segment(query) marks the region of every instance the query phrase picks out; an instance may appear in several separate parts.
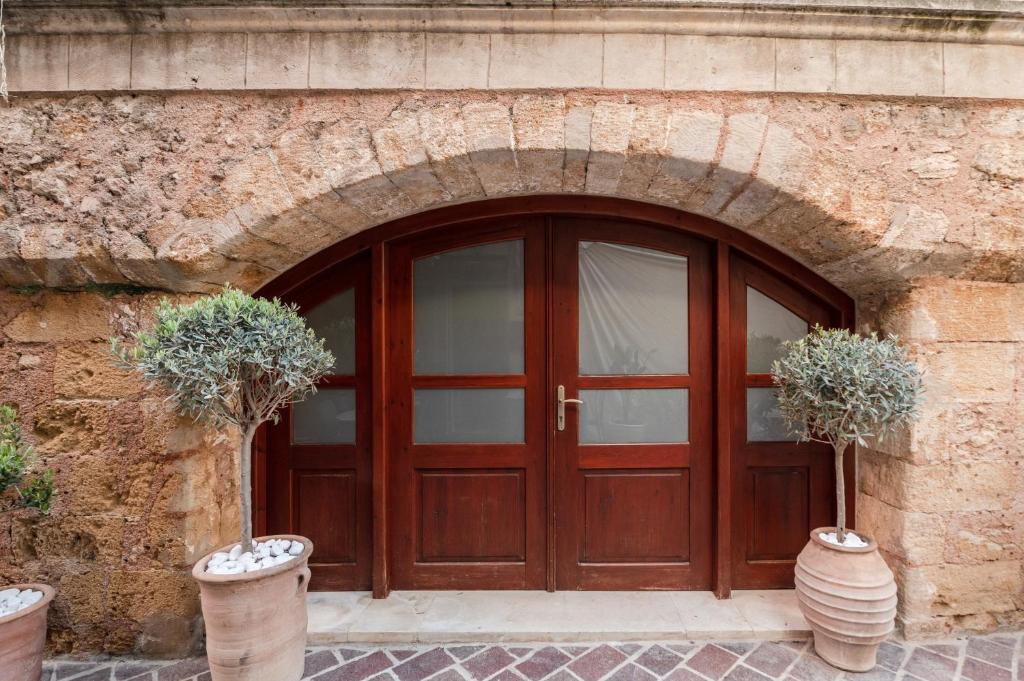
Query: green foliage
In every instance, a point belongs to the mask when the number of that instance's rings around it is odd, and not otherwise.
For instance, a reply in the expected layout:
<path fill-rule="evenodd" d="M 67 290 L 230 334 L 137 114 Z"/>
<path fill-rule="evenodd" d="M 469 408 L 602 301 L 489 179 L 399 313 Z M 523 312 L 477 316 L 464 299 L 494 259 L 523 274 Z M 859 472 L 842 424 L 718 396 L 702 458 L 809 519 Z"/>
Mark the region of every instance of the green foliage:
<path fill-rule="evenodd" d="M 817 325 L 811 333 L 802 339 L 785 343 L 785 355 L 773 363 L 772 374 L 779 391 L 778 401 L 780 411 L 801 438 L 830 443 L 841 452 L 850 441 L 865 445 L 868 438 L 882 439 L 910 423 L 915 417 L 923 390 L 920 373 L 896 338 L 891 336 L 881 341 L 874 333 L 867 338 L 842 329 L 824 329 Z"/>
<path fill-rule="evenodd" d="M 49 511 L 51 499 L 54 493 L 53 474 L 49 471 L 30 479 L 26 482 L 28 470 L 33 456 L 31 449 L 23 440 L 16 410 L 8 405 L 0 405 L 0 495 L 13 488 L 16 496 L 15 506 L 36 508 L 45 513 Z"/>
<path fill-rule="evenodd" d="M 229 286 L 222 292 L 187 305 L 173 305 L 164 299 L 155 311 L 156 323 L 152 331 L 136 333 L 133 347 L 126 348 L 113 341 L 113 349 L 124 363 L 138 370 L 148 379 L 167 389 L 180 414 L 209 421 L 216 425 L 235 424 L 244 430 L 276 417 L 276 412 L 281 406 L 302 399 L 314 390 L 315 383 L 333 366 L 334 358 L 299 315 L 296 308 L 276 300 L 257 299 Z"/>

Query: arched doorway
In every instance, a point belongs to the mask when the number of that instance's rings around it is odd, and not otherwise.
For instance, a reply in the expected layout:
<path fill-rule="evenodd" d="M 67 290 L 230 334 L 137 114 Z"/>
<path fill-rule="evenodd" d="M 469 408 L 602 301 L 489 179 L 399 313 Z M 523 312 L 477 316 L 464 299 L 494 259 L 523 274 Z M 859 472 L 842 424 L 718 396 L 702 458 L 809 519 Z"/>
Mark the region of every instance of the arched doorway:
<path fill-rule="evenodd" d="M 313 588 L 330 589 L 480 589 L 712 589 L 789 587 L 794 559 L 813 527 L 830 523 L 834 496 L 830 453 L 818 445 L 793 443 L 773 408 L 770 368 L 781 341 L 802 336 L 812 325 L 851 326 L 854 306 L 846 295 L 791 259 L 724 225 L 670 209 L 621 200 L 548 196 L 494 200 L 432 211 L 366 231 L 309 259 L 261 291 L 295 302 L 336 354 L 338 363 L 315 397 L 289 410 L 264 434 L 257 464 L 258 524 L 264 531 L 304 533 L 315 541 Z"/>

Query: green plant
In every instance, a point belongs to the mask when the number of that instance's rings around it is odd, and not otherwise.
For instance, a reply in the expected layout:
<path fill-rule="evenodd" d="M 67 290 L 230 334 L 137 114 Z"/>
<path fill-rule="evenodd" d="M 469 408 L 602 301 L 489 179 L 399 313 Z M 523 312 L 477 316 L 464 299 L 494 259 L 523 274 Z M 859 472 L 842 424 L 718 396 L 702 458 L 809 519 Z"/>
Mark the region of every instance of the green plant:
<path fill-rule="evenodd" d="M 52 471 L 47 471 L 31 479 L 26 476 L 33 457 L 32 448 L 23 442 L 17 412 L 12 406 L 0 405 L 0 495 L 5 494 L 9 489 L 13 489 L 17 498 L 15 504 L 17 506 L 37 509 L 48 514 L 54 490 Z"/>
<path fill-rule="evenodd" d="M 880 340 L 874 333 L 866 337 L 841 329 L 825 329 L 817 325 L 810 334 L 799 340 L 786 342 L 784 355 L 773 363 L 772 374 L 778 389 L 778 401 L 780 412 L 801 439 L 828 443 L 834 448 L 837 491 L 837 539 L 843 543 L 846 534 L 845 491 L 842 462 L 844 451 L 851 442 L 866 445 L 868 437 L 882 440 L 915 420 L 923 389 L 919 371 L 895 336 Z"/>
<path fill-rule="evenodd" d="M 156 323 L 152 330 L 135 333 L 132 347 L 124 347 L 114 338 L 111 348 L 124 364 L 138 370 L 145 378 L 169 391 L 178 412 L 195 420 L 207 421 L 217 427 L 232 425 L 240 430 L 240 486 L 243 552 L 252 549 L 251 451 L 254 434 L 261 423 L 276 419 L 279 407 L 299 401 L 315 391 L 315 384 L 334 364 L 334 357 L 307 326 L 295 307 L 273 300 L 255 298 L 228 286 L 221 293 L 184 305 L 174 305 L 163 299 L 155 312 Z"/>

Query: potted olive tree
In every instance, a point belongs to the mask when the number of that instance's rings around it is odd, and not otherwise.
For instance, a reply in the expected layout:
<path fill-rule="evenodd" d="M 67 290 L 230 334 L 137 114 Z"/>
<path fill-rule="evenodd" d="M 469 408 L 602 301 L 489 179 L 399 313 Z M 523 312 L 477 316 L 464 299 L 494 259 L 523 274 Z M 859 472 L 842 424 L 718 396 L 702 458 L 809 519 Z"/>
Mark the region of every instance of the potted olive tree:
<path fill-rule="evenodd" d="M 310 573 L 307 565 L 313 546 L 308 539 L 292 535 L 252 539 L 252 444 L 257 428 L 265 421 L 276 419 L 279 408 L 314 393 L 315 385 L 334 363 L 334 358 L 299 315 L 296 308 L 274 300 L 259 299 L 227 286 L 221 293 L 186 305 L 173 305 L 164 300 L 155 311 L 155 328 L 135 334 L 133 346 L 125 348 L 114 341 L 114 350 L 123 362 L 141 372 L 145 378 L 167 390 L 179 413 L 219 428 L 237 428 L 239 438 L 241 541 L 203 557 L 193 568 L 193 576 L 199 581 L 211 673 L 215 680 L 250 681 L 298 681 L 303 670 L 307 622 L 305 598 Z"/>
<path fill-rule="evenodd" d="M 867 671 L 875 666 L 878 645 L 892 632 L 896 608 L 896 584 L 872 537 L 846 529 L 843 455 L 851 444 L 866 445 L 870 439 L 879 441 L 909 424 L 915 417 L 922 390 L 920 374 L 894 336 L 881 340 L 874 334 L 866 338 L 843 329 L 827 330 L 817 326 L 807 337 L 786 343 L 784 355 L 772 365 L 780 412 L 802 439 L 828 443 L 834 449 L 838 520 L 834 528 L 816 528 L 797 560 L 794 577 L 800 606 L 813 631 L 816 652 L 833 666 L 852 671 Z"/>
<path fill-rule="evenodd" d="M 20 583 L 0 587 L 0 673 L 5 681 L 36 681 L 40 678 L 46 637 L 48 608 L 54 597 L 54 590 L 48 585 L 33 583 Z M 7 405 L 0 405 L 0 499 L 5 512 L 28 508 L 40 513 L 48 513 L 53 492 L 53 477 L 51 472 L 29 477 L 28 472 L 33 455 L 31 448 L 23 441 L 16 409 Z"/>

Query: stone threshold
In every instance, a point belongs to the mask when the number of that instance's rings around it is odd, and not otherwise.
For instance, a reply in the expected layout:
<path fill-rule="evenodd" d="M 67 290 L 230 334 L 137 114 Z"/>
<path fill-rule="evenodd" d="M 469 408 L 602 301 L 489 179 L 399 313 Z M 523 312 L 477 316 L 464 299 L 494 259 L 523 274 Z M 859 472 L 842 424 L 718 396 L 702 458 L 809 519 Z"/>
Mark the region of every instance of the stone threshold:
<path fill-rule="evenodd" d="M 732 599 L 717 600 L 711 592 L 691 591 L 565 592 L 521 591 L 395 591 L 386 599 L 374 600 L 368 592 L 318 592 L 309 594 L 309 644 L 368 643 L 559 642 L 606 641 L 725 640 L 798 640 L 810 637 L 810 629 L 799 611 L 794 590 L 734 591 Z"/>

